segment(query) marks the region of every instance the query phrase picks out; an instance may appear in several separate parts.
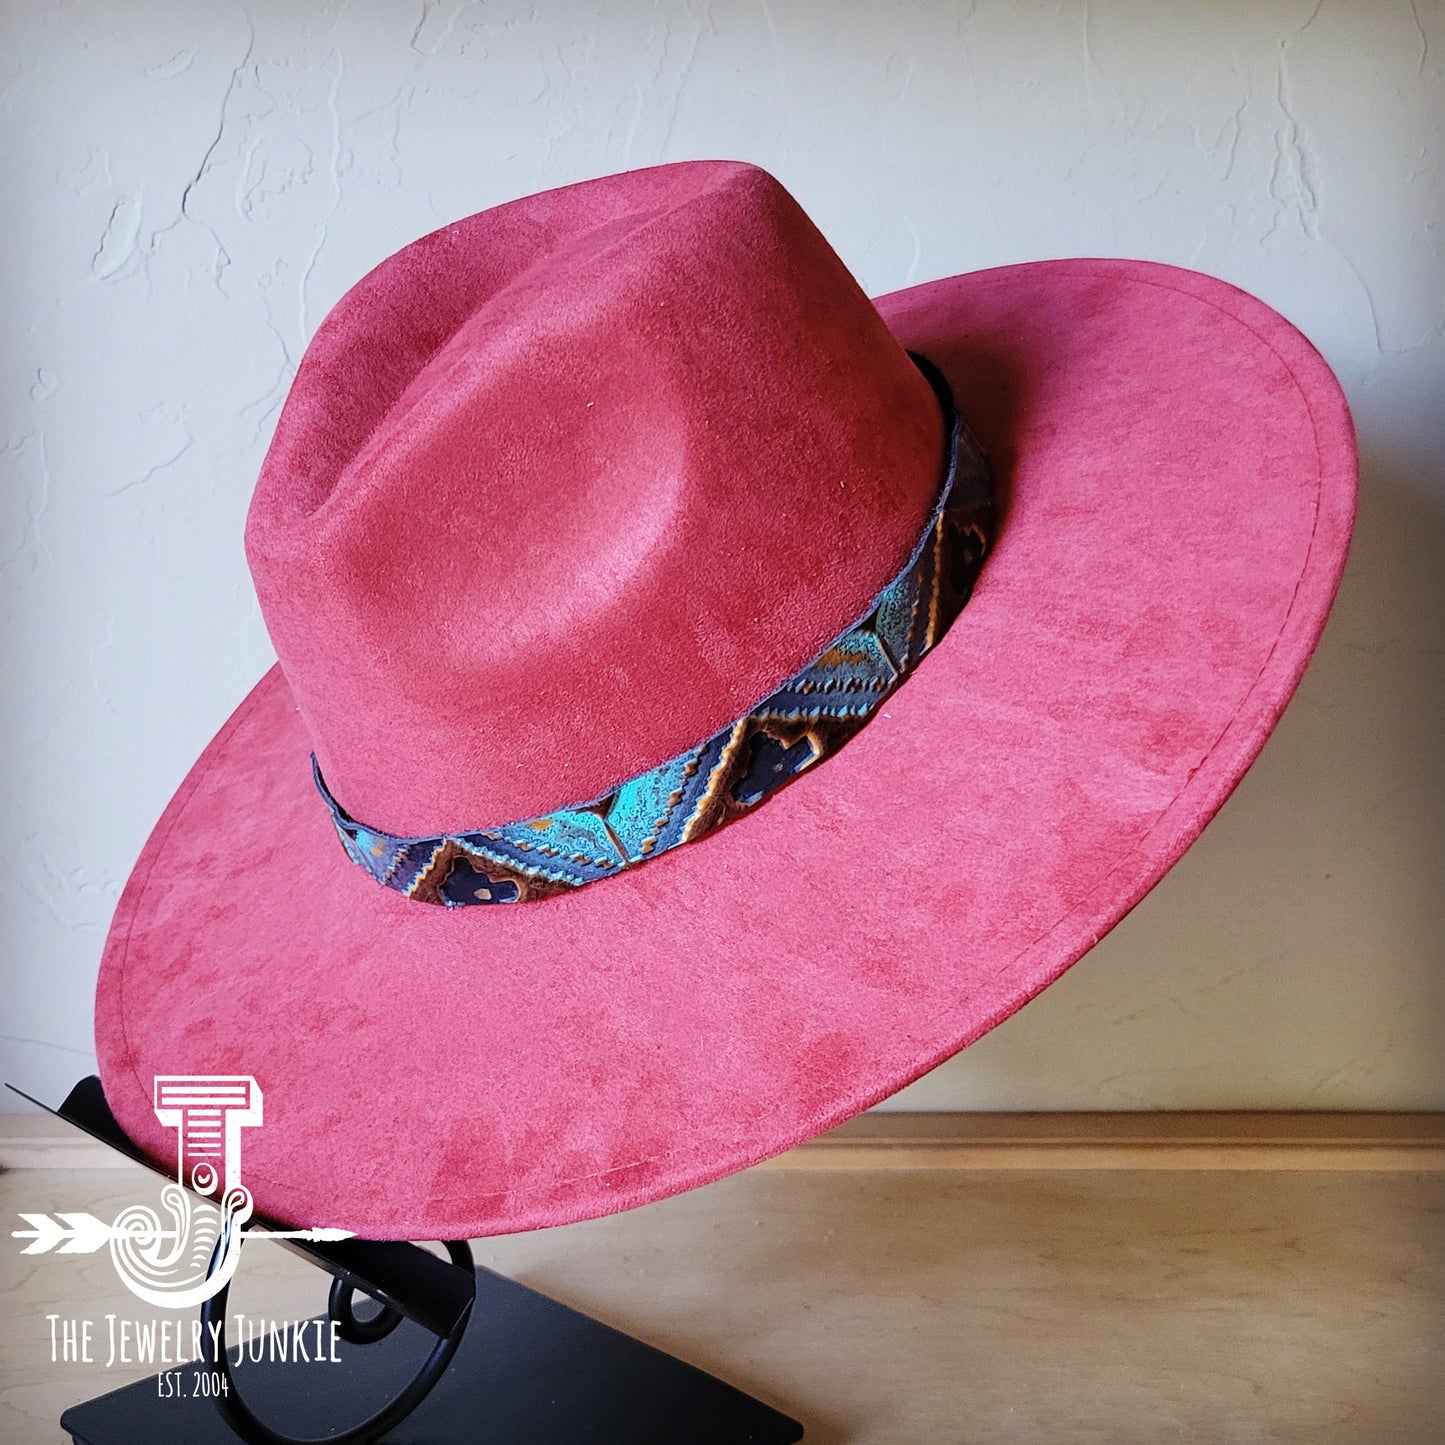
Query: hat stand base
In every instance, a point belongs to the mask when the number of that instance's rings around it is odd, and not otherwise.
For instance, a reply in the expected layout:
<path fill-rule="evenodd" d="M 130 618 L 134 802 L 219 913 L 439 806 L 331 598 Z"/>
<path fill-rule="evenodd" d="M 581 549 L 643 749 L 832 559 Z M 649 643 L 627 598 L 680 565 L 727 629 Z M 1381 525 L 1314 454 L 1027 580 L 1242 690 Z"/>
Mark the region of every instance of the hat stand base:
<path fill-rule="evenodd" d="M 491 1271 L 479 1269 L 474 1314 L 448 1370 L 416 1409 L 382 1438 L 400 1445 L 628 1445 L 782 1445 L 802 1439 L 802 1426 L 712 1376 Z M 405 1387 L 424 1352 L 416 1327 L 403 1327 L 370 1346 L 341 1346 L 341 1363 L 304 1365 L 246 1361 L 233 1365 L 234 1381 L 260 1419 L 300 1436 L 324 1436 L 328 1425 L 343 1429 L 368 1409 L 357 1397 L 360 1374 L 369 1398 L 383 1399 Z M 203 1366 L 191 1365 L 74 1406 L 61 1417 L 61 1425 L 79 1445 L 225 1445 L 242 1440 L 201 1390 L 215 1382 Z"/>
<path fill-rule="evenodd" d="M 228 1321 L 228 1370 L 204 1358 L 74 1406 L 61 1415 L 60 1425 L 78 1445 L 228 1445 L 232 1442 L 369 1439 L 399 1445 L 733 1445 L 790 1445 L 804 1437 L 801 1424 L 705 1372 L 488 1269 L 471 1269 L 465 1243 L 448 1244 L 453 1264 L 416 1245 L 349 1240 L 283 1242 L 333 1277 L 329 1310 L 300 1329 L 308 1359 L 297 1357 L 295 1326 L 266 1330 L 233 1311 Z M 79 1083 L 55 1113 L 126 1155 L 153 1168 L 117 1125 L 93 1076 Z M 393 1421 L 383 1433 L 353 1434 L 359 1422 L 385 1414 Z M 357 1291 L 379 1304 L 377 1312 L 358 1316 L 351 1301 Z M 427 1360 L 454 1349 L 428 1390 Z M 405 1396 L 412 1402 L 398 1411 L 387 1406 Z"/>

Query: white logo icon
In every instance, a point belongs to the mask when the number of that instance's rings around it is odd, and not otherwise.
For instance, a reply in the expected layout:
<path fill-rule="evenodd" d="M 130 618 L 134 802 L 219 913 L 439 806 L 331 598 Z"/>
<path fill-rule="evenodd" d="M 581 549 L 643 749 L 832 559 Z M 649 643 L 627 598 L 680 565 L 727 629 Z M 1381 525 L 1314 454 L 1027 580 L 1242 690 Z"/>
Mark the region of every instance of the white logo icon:
<path fill-rule="evenodd" d="M 234 1276 L 253 1207 L 252 1197 L 241 1181 L 241 1130 L 262 1125 L 263 1095 L 253 1076 L 156 1076 L 153 1103 L 158 1120 L 178 1132 L 177 1179 L 161 1188 L 161 1204 L 169 1217 L 169 1229 L 150 1205 L 129 1206 L 109 1225 L 87 1213 L 20 1214 L 33 1228 L 11 1234 L 32 1241 L 22 1253 L 90 1254 L 108 1243 L 118 1274 L 132 1292 L 152 1305 L 185 1310 L 215 1296 Z M 265 1233 L 266 1238 L 294 1238 L 322 1241 L 349 1238 L 351 1232 L 332 1228 Z M 220 1191 L 219 1203 L 193 1202 L 188 1188 L 208 1201 Z"/>

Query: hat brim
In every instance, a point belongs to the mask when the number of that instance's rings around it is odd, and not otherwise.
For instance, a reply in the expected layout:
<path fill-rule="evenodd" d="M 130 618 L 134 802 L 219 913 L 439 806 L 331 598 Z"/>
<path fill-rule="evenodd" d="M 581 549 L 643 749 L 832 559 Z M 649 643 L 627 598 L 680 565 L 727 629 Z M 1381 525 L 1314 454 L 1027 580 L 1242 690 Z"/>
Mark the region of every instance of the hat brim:
<path fill-rule="evenodd" d="M 1075 259 L 1007 267 L 913 287 L 876 303 L 902 342 L 940 365 L 990 455 L 1006 504 L 999 539 L 965 614 L 874 721 L 839 754 L 739 823 L 623 876 L 542 903 L 442 910 L 382 889 L 346 859 L 311 781 L 308 739 L 278 668 L 265 675 L 201 756 L 149 839 L 117 908 L 97 987 L 97 1045 L 105 1095 L 126 1132 L 159 1159 L 172 1157 L 175 1139 L 152 1112 L 152 1077 L 165 1073 L 254 1074 L 265 1093 L 265 1125 L 245 1134 L 243 1178 L 263 1214 L 299 1225 L 340 1225 L 372 1238 L 454 1238 L 530 1229 L 621 1210 L 704 1183 L 791 1146 L 886 1097 L 995 1026 L 1066 969 L 1137 903 L 1197 836 L 1257 754 L 1304 670 L 1338 583 L 1353 518 L 1356 467 L 1350 417 L 1334 377 L 1307 340 L 1268 307 L 1220 281 L 1155 264 Z"/>

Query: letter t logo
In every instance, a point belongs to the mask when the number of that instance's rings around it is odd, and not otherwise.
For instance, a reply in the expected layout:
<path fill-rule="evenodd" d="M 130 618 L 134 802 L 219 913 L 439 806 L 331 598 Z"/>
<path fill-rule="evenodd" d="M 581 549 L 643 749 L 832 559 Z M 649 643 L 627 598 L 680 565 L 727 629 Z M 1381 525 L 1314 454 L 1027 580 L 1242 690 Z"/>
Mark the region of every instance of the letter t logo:
<path fill-rule="evenodd" d="M 218 1181 L 217 1164 L 219 1160 L 224 1194 L 240 1186 L 240 1130 L 263 1123 L 262 1092 L 253 1076 L 156 1076 L 154 1082 L 154 1108 L 160 1122 L 179 1131 L 177 1182 L 207 1196 L 215 1192 Z"/>

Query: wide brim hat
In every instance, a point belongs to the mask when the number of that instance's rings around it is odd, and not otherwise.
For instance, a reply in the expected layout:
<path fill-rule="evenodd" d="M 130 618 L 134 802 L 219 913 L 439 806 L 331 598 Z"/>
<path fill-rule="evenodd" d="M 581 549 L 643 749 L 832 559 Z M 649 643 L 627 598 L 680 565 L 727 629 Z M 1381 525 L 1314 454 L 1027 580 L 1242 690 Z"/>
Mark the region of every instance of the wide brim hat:
<path fill-rule="evenodd" d="M 753 167 L 697 163 L 609 178 L 483 212 L 390 258 L 341 302 L 307 352 L 254 501 L 247 546 L 280 661 L 258 682 L 196 762 L 151 835 L 118 904 L 99 975 L 96 1042 L 106 1100 L 130 1136 L 161 1160 L 174 1148 L 152 1105 L 157 1074 L 253 1074 L 265 1093 L 265 1127 L 247 1131 L 243 1179 L 264 1216 L 385 1238 L 462 1238 L 552 1225 L 639 1205 L 749 1166 L 877 1103 L 993 1028 L 1068 968 L 1131 909 L 1193 842 L 1255 758 L 1303 673 L 1336 592 L 1352 525 L 1357 467 L 1350 419 L 1335 377 L 1308 341 L 1270 307 L 1218 279 L 1146 261 L 1054 259 L 953 276 L 865 302 L 785 192 Z M 966 609 L 845 746 L 729 826 L 600 880 L 511 906 L 443 907 L 381 884 L 340 845 L 311 757 L 346 815 L 399 836 L 487 827 L 599 794 L 751 708 L 816 652 L 906 559 L 939 482 L 893 478 L 884 433 L 900 474 L 939 468 L 938 403 L 907 353 L 938 369 L 993 472 L 999 521 Z M 616 462 L 618 427 L 640 476 L 667 473 L 664 504 Z M 532 501 L 488 530 L 504 484 Z M 330 475 L 345 479 L 362 521 L 342 516 Z M 727 354 L 705 386 L 689 388 L 710 348 Z M 575 567 L 601 534 L 605 566 Z M 488 576 L 476 594 L 455 555 Z M 817 325 L 821 362 L 796 339 Z"/>

